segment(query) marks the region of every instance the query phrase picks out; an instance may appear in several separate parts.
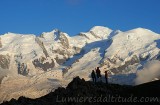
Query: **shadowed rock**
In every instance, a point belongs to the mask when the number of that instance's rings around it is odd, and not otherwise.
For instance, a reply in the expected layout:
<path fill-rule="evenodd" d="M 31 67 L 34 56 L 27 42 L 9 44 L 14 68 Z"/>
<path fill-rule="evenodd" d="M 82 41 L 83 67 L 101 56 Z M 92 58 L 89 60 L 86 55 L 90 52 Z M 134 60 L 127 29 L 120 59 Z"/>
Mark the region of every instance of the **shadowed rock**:
<path fill-rule="evenodd" d="M 122 98 L 137 97 L 138 99 L 142 97 L 151 96 L 157 97 L 160 98 L 159 96 L 160 90 L 159 91 L 160 85 L 160 81 L 157 81 L 140 85 L 138 86 L 129 86 L 125 85 L 109 84 L 108 85 L 104 83 L 100 82 L 95 84 L 89 81 L 87 83 L 84 79 L 80 79 L 79 77 L 75 77 L 72 82 L 70 82 L 66 88 L 60 87 L 53 92 L 49 93 L 49 94 L 39 98 L 35 99 L 31 99 L 23 97 L 21 97 L 17 100 L 13 99 L 12 100 L 8 102 L 5 102 L 1 105 L 106 105 L 104 104 L 112 105 L 116 104 L 121 105 L 126 105 L 126 103 L 122 103 L 122 102 L 119 103 L 116 101 L 111 102 L 111 100 L 102 101 L 102 99 L 105 99 L 113 96 L 114 97 L 122 96 L 120 97 Z M 134 102 L 132 103 L 127 103 L 127 105 L 134 105 L 138 104 Z M 147 103 L 150 105 L 153 104 L 157 105 L 156 101 L 151 103 Z M 81 101 L 80 99 L 81 97 Z M 85 97 L 85 101 L 84 99 Z M 100 99 L 101 97 L 101 101 Z"/>
<path fill-rule="evenodd" d="M 6 55 L 0 55 L 0 67 L 4 69 L 9 69 L 10 61 L 10 56 Z"/>
<path fill-rule="evenodd" d="M 0 39 L 0 48 L 2 48 L 1 37 Z"/>
<path fill-rule="evenodd" d="M 32 62 L 35 67 L 36 68 L 40 68 L 45 71 L 48 71 L 46 70 L 50 69 L 54 68 L 55 64 L 53 59 L 49 58 L 47 59 L 48 58 L 43 57 L 42 57 L 38 59 L 36 59 L 33 61 Z M 51 61 L 52 62 L 48 62 L 48 59 L 50 59 Z M 46 61 L 47 61 L 47 62 L 46 63 Z"/>

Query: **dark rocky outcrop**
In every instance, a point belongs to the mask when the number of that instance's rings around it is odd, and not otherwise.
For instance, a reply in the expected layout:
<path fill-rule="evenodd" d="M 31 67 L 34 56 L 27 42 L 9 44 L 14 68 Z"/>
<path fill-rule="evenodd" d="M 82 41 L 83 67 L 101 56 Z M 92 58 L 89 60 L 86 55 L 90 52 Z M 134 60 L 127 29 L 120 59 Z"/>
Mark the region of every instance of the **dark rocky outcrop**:
<path fill-rule="evenodd" d="M 63 58 L 59 58 L 57 55 L 55 59 L 56 61 L 59 65 L 63 64 L 66 60 L 67 58 L 64 56 Z"/>
<path fill-rule="evenodd" d="M 78 35 L 86 38 L 90 40 L 90 38 L 86 35 L 83 33 L 81 33 Z"/>
<path fill-rule="evenodd" d="M 1 55 L 0 53 L 0 67 L 4 69 L 9 69 L 10 61 L 10 56 L 8 55 Z"/>
<path fill-rule="evenodd" d="M 70 44 L 69 46 L 69 41 L 67 37 L 66 37 L 64 33 L 60 32 L 59 38 L 60 42 L 64 48 L 69 48 Z"/>
<path fill-rule="evenodd" d="M 46 57 L 49 57 L 49 55 L 42 41 L 37 37 L 36 36 L 35 40 L 40 47 L 42 48 L 43 52 Z"/>
<path fill-rule="evenodd" d="M 0 48 L 2 48 L 2 44 L 1 39 L 0 37 Z"/>
<path fill-rule="evenodd" d="M 116 74 L 120 74 L 124 72 L 122 71 L 128 69 L 127 67 L 131 65 L 133 65 L 140 62 L 139 58 L 138 58 L 135 54 L 132 58 L 127 61 L 124 62 L 124 64 L 114 68 L 112 68 L 109 70 Z M 116 64 L 116 61 L 117 59 L 123 62 L 124 60 L 118 57 L 119 58 L 113 59 L 108 58 L 107 61 L 109 61 L 104 64 L 102 62 L 101 66 L 102 66 L 106 64 L 106 65 L 109 69 L 110 66 L 110 62 L 112 64 Z"/>
<path fill-rule="evenodd" d="M 36 99 L 31 99 L 23 97 L 21 97 L 17 100 L 13 99 L 12 100 L 8 102 L 5 102 L 1 105 L 116 105 L 114 104 L 123 105 L 137 105 L 137 103 L 132 101 L 135 99 L 133 98 L 137 98 L 138 101 L 143 97 L 147 99 L 149 98 L 147 97 L 156 98 L 160 98 L 159 96 L 160 90 L 160 81 L 157 81 L 140 85 L 138 86 L 131 86 L 112 84 L 107 84 L 100 82 L 99 83 L 87 82 L 83 79 L 80 79 L 79 77 L 75 77 L 72 82 L 70 82 L 66 88 L 60 87 L 53 92 L 40 98 Z M 153 104 L 157 105 L 157 100 L 153 101 L 152 99 L 152 102 L 146 103 L 149 105 Z M 122 102 L 118 103 L 118 98 L 118 97 L 123 98 L 123 104 Z M 115 99 L 117 98 L 114 102 L 111 100 L 113 97 L 117 97 Z"/>
<path fill-rule="evenodd" d="M 24 76 L 28 75 L 29 71 L 29 69 L 27 69 L 27 64 L 22 63 L 18 63 L 17 67 L 18 69 L 18 74 L 24 75 Z"/>
<path fill-rule="evenodd" d="M 35 67 L 35 68 L 39 68 L 45 71 L 48 71 L 46 70 L 54 68 L 55 64 L 53 59 L 49 58 L 42 57 L 38 59 L 36 59 L 33 61 L 32 62 Z M 50 61 L 52 62 L 48 62 L 48 59 L 52 60 Z"/>
<path fill-rule="evenodd" d="M 96 38 L 102 39 L 92 31 L 88 31 Z"/>

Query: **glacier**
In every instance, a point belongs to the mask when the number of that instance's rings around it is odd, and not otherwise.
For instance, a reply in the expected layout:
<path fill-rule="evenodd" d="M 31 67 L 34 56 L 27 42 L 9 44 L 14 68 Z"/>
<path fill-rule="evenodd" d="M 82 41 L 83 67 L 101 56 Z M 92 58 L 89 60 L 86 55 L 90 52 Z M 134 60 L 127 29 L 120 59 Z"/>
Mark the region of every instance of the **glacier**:
<path fill-rule="evenodd" d="M 46 94 L 54 90 L 59 87 L 66 87 L 69 82 L 75 77 L 78 76 L 87 80 L 91 80 L 90 74 L 93 69 L 100 67 L 101 72 L 103 76 L 106 70 L 110 70 L 109 77 L 109 82 L 114 83 L 131 85 L 135 85 L 155 80 L 160 78 L 158 64 L 159 66 L 160 54 L 160 35 L 147 29 L 143 28 L 138 28 L 123 32 L 119 30 L 113 30 L 109 28 L 102 26 L 95 26 L 87 32 L 81 32 L 77 35 L 71 37 L 66 33 L 56 29 L 50 32 L 44 32 L 39 36 L 31 34 L 22 34 L 10 33 L 10 32 L 0 36 L 0 102 L 12 99 L 13 98 L 17 99 L 18 97 L 23 96 L 31 98 L 37 98 Z M 150 68 L 153 66 L 155 68 Z"/>

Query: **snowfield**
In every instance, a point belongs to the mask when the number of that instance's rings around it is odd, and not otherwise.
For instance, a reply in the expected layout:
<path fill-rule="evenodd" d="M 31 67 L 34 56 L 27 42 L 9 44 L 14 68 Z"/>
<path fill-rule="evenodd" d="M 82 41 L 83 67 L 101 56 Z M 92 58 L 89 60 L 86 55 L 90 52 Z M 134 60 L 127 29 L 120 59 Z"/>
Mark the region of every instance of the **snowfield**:
<path fill-rule="evenodd" d="M 50 92 L 59 87 L 66 87 L 67 85 L 74 77 L 79 76 L 87 80 L 91 80 L 90 74 L 96 67 L 100 67 L 101 72 L 103 78 L 105 70 L 109 70 L 109 82 L 114 83 L 122 84 L 135 85 L 159 79 L 160 77 L 160 70 L 159 65 L 160 61 L 160 35 L 151 31 L 147 29 L 142 28 L 138 28 L 124 32 L 117 30 L 113 30 L 106 27 L 100 26 L 95 26 L 87 32 L 82 32 L 76 36 L 70 37 L 68 34 L 56 29 L 50 32 L 44 32 L 39 36 L 31 35 L 27 35 L 12 33 L 7 33 L 0 36 L 0 103 L 4 101 L 9 100 L 13 98 L 17 99 L 18 97 L 23 96 L 31 98 L 37 98 L 41 96 L 45 95 Z"/>

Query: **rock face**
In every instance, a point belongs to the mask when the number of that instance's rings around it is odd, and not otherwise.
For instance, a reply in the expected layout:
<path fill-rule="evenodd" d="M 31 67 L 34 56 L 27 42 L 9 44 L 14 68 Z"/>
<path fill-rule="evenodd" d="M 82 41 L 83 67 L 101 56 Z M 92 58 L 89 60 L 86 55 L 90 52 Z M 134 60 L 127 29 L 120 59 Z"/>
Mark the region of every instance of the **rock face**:
<path fill-rule="evenodd" d="M 2 47 L 1 38 L 0 39 L 0 49 Z"/>
<path fill-rule="evenodd" d="M 156 105 L 157 104 L 160 97 L 159 98 L 159 91 L 160 93 L 159 86 L 160 81 L 157 81 L 133 87 L 133 86 L 111 84 L 99 83 L 86 82 L 84 79 L 80 79 L 79 77 L 75 77 L 72 82 L 70 82 L 66 88 L 64 88 L 60 87 L 53 92 L 40 98 L 35 99 L 31 99 L 23 97 L 21 97 L 17 100 L 13 99 L 12 100 L 8 102 L 5 102 L 1 105 L 102 105 L 106 104 L 111 105 L 120 104 L 122 105 L 127 103 L 124 102 L 130 102 L 126 104 L 129 105 L 136 105 L 140 99 L 140 97 L 146 98 L 150 96 L 151 97 L 152 96 L 157 97 L 158 100 L 154 99 L 156 100 L 147 103 Z M 122 100 L 120 101 L 111 99 L 111 97 L 119 97 L 128 99 L 130 97 L 137 97 L 137 99 L 133 101 L 137 101 L 135 102 L 132 101 L 134 100 Z"/>
<path fill-rule="evenodd" d="M 49 57 L 48 53 L 42 41 L 37 37 L 38 38 L 35 38 L 36 43 L 37 41 L 37 45 L 38 43 L 41 48 L 42 48 L 43 52 L 46 57 Z"/>
<path fill-rule="evenodd" d="M 40 57 L 42 58 L 36 59 L 33 61 L 33 66 L 34 64 L 35 68 L 39 68 L 45 71 L 49 70 L 50 69 L 54 68 L 55 64 L 53 59 L 50 58 Z M 49 59 L 50 59 L 51 62 L 47 62 L 48 60 Z"/>
<path fill-rule="evenodd" d="M 10 56 L 8 55 L 0 55 L 0 67 L 4 69 L 9 69 L 10 61 Z"/>
<path fill-rule="evenodd" d="M 27 65 L 23 63 L 22 64 L 18 63 L 18 68 L 17 66 L 18 70 L 18 74 L 24 75 L 24 76 L 28 75 L 29 70 L 27 69 Z"/>

